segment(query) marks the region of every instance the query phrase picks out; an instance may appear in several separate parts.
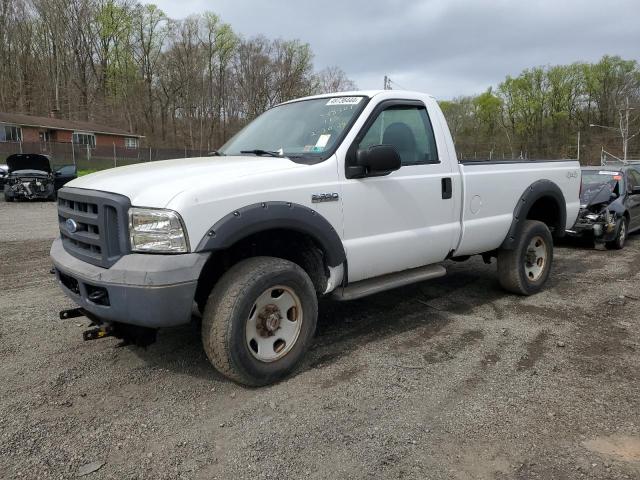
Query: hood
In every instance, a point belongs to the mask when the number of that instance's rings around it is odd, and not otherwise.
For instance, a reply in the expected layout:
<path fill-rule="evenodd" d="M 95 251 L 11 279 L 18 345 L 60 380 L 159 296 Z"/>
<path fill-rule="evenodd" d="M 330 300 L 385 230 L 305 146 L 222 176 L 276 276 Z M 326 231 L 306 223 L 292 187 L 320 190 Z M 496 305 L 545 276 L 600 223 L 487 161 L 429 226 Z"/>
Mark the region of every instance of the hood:
<path fill-rule="evenodd" d="M 616 199 L 612 198 L 613 187 L 610 182 L 601 183 L 589 184 L 583 187 L 583 189 L 580 194 L 580 202 L 581 206 L 586 207 L 603 203 L 609 203 Z"/>
<path fill-rule="evenodd" d="M 203 190 L 210 191 L 218 185 L 226 185 L 246 177 L 253 177 L 282 171 L 305 168 L 305 165 L 298 164 L 286 158 L 246 156 L 234 156 L 232 157 L 202 157 L 150 162 L 105 170 L 81 177 L 66 184 L 69 187 L 96 190 L 120 194 L 128 197 L 134 206 L 142 206 L 164 208 L 171 200 L 182 192 Z"/>
<path fill-rule="evenodd" d="M 23 170 L 37 170 L 42 172 L 51 173 L 51 168 L 49 159 L 46 155 L 38 154 L 14 154 L 7 157 L 6 161 L 8 168 L 8 172 L 10 173 Z"/>
<path fill-rule="evenodd" d="M 12 178 L 17 177 L 36 177 L 47 178 L 51 175 L 45 171 L 41 170 L 23 169 L 19 170 L 15 170 L 7 175 Z"/>

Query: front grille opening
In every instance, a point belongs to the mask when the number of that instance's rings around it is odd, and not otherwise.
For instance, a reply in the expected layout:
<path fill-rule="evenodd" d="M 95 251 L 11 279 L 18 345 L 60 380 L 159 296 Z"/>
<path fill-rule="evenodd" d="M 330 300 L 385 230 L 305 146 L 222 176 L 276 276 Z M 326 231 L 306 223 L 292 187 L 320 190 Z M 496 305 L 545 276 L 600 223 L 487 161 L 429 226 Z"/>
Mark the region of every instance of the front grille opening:
<path fill-rule="evenodd" d="M 89 301 L 98 305 L 109 306 L 110 304 L 109 299 L 108 292 L 105 288 L 94 286 L 89 284 L 85 284 L 87 292 L 87 297 Z"/>
<path fill-rule="evenodd" d="M 74 239 L 65 235 L 63 236 L 63 240 L 68 242 L 72 245 L 78 248 L 94 254 L 100 255 L 102 252 L 101 246 L 91 244 Z"/>
<path fill-rule="evenodd" d="M 75 294 L 80 295 L 79 283 L 76 279 L 65 274 L 59 271 L 59 277 L 62 284 L 68 289 Z"/>
<path fill-rule="evenodd" d="M 60 233 L 64 248 L 75 257 L 95 265 L 108 268 L 121 257 L 126 249 L 125 244 L 126 230 L 125 226 L 128 204 L 122 196 L 95 192 L 84 194 L 78 192 L 61 189 L 58 198 L 58 213 L 60 228 Z M 71 222 L 67 223 L 71 218 L 75 224 Z"/>

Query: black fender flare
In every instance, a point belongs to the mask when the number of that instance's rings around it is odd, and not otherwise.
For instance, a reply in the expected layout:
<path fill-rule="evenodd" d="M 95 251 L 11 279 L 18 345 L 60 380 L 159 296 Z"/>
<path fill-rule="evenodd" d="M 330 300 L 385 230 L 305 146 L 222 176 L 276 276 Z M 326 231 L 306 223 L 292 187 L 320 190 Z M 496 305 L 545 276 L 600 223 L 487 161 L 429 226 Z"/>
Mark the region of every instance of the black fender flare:
<path fill-rule="evenodd" d="M 549 180 L 543 179 L 535 182 L 529 186 L 521 196 L 514 209 L 512 222 L 507 234 L 500 248 L 509 250 L 515 248 L 517 237 L 530 210 L 536 201 L 544 197 L 549 197 L 553 198 L 558 206 L 559 210 L 555 227 L 554 236 L 561 237 L 565 235 L 566 221 L 566 201 L 562 190 L 553 182 Z"/>
<path fill-rule="evenodd" d="M 203 252 L 227 249 L 237 242 L 253 234 L 272 229 L 290 229 L 311 236 L 325 252 L 326 259 L 328 266 L 333 267 L 340 265 L 347 259 L 343 244 L 338 234 L 331 224 L 324 217 L 314 210 L 299 204 L 281 201 L 272 201 L 253 204 L 238 209 L 224 216 L 213 225 L 197 245 L 195 252 Z"/>

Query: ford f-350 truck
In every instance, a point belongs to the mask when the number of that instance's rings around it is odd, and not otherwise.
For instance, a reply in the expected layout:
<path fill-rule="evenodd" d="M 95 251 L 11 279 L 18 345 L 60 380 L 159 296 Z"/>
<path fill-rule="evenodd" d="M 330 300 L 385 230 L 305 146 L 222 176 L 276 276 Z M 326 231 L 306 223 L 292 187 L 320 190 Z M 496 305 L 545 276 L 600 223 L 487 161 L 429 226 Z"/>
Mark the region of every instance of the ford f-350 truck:
<path fill-rule="evenodd" d="M 300 361 L 314 337 L 320 295 L 347 301 L 411 283 L 444 276 L 446 259 L 461 260 L 480 254 L 488 261 L 497 257 L 498 281 L 507 291 L 524 295 L 536 294 L 544 285 L 552 268 L 554 238 L 573 225 L 579 209 L 580 169 L 578 161 L 458 161 L 447 123 L 435 99 L 427 94 L 397 91 L 365 91 L 316 96 L 280 104 L 257 117 L 212 156 L 147 163 L 102 171 L 73 180 L 57 194 L 60 236 L 52 245 L 51 256 L 57 278 L 64 292 L 80 306 L 61 315 L 86 315 L 98 325 L 95 337 L 111 332 L 124 336 L 187 323 L 200 312 L 204 350 L 215 368 L 234 381 L 255 386 L 271 383 L 290 373 Z"/>

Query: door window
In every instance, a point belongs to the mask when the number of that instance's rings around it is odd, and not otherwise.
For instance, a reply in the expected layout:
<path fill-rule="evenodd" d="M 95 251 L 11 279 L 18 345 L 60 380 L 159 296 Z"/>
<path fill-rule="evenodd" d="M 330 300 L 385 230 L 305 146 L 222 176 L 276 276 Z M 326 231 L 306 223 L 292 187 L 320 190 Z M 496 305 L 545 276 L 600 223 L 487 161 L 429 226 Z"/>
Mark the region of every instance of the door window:
<path fill-rule="evenodd" d="M 640 186 L 640 173 L 634 170 L 629 170 L 629 190 L 631 191 L 634 187 L 639 186 Z"/>
<path fill-rule="evenodd" d="M 399 152 L 403 166 L 417 165 L 431 163 L 439 163 L 433 130 L 426 109 L 418 106 L 394 106 L 382 111 L 371 126 L 358 146 L 359 149 L 366 149 L 374 145 L 391 145 Z"/>

